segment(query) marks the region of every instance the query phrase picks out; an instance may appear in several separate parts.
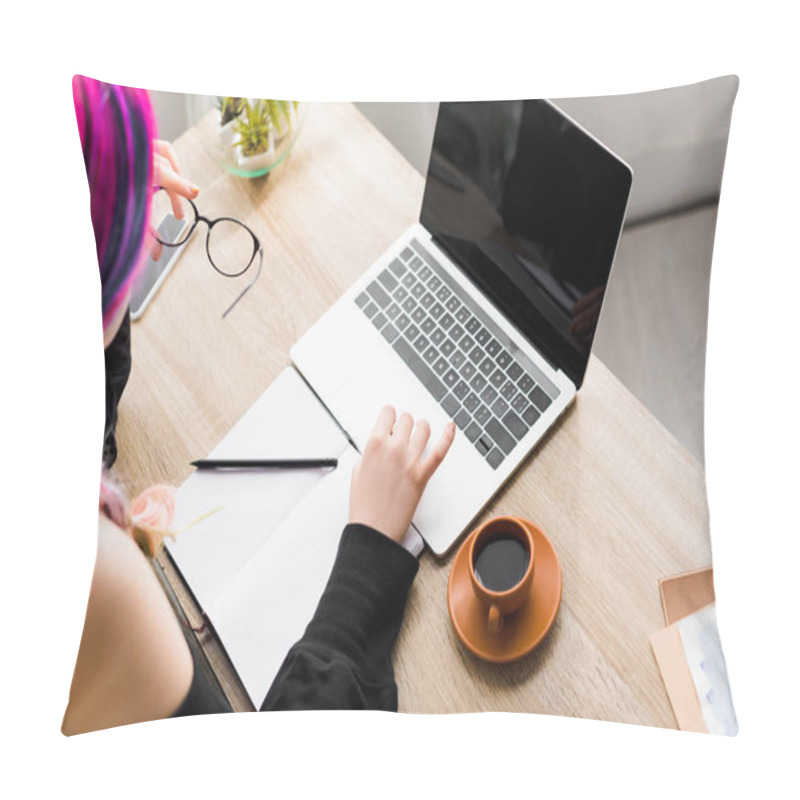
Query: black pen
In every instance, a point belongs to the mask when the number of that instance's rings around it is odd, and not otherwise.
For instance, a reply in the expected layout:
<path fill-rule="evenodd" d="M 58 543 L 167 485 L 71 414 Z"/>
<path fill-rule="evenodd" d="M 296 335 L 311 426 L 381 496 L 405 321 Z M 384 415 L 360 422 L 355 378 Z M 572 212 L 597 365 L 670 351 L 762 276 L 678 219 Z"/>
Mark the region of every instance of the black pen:
<path fill-rule="evenodd" d="M 199 470 L 220 469 L 264 469 L 269 468 L 292 469 L 336 467 L 338 463 L 337 458 L 325 458 L 321 459 L 215 459 L 197 460 L 190 463 Z"/>

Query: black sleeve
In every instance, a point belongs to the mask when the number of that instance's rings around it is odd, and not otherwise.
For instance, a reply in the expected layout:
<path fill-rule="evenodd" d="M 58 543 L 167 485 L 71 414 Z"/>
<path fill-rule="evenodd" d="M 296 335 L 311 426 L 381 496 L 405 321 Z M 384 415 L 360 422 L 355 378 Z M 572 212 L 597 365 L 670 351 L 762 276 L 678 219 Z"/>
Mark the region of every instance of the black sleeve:
<path fill-rule="evenodd" d="M 397 711 L 397 691 L 391 659 L 391 652 L 402 622 L 408 592 L 418 569 L 418 560 L 400 545 L 375 530 L 361 524 L 349 524 L 344 529 L 331 575 L 313 618 L 302 637 L 288 653 L 262 705 L 261 710 L 371 709 Z"/>

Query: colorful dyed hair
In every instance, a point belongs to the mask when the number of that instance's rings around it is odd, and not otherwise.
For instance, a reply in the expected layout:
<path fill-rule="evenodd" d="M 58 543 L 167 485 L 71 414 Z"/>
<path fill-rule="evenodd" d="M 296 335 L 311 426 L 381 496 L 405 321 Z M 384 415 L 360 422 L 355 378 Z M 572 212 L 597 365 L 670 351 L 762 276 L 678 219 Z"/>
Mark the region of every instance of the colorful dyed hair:
<path fill-rule="evenodd" d="M 142 261 L 149 227 L 153 161 L 152 150 L 156 127 L 153 109 L 146 91 L 101 82 L 77 75 L 73 79 L 73 96 L 79 132 L 90 192 L 90 207 L 102 287 L 102 313 L 104 330 L 114 318 L 127 298 L 131 283 Z"/>

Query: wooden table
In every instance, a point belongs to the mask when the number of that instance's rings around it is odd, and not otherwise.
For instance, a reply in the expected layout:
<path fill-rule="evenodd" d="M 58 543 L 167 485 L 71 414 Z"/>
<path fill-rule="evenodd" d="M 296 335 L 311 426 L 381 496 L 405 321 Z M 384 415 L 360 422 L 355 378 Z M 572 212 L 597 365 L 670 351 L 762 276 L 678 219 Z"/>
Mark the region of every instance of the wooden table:
<path fill-rule="evenodd" d="M 657 579 L 711 563 L 704 470 L 595 357 L 575 404 L 482 515 L 516 514 L 536 521 L 551 537 L 563 565 L 563 600 L 554 628 L 539 648 L 516 663 L 501 666 L 480 662 L 461 645 L 449 621 L 445 592 L 453 555 L 443 561 L 424 553 L 394 657 L 402 712 L 526 711 L 671 727 L 676 724 L 647 638 L 664 626 Z M 208 217 L 231 215 L 244 220 L 262 240 L 266 257 L 260 280 L 225 321 L 220 316 L 242 285 L 218 275 L 207 262 L 202 235 L 194 238 L 144 317 L 133 326 L 133 372 L 120 406 L 118 473 L 133 494 L 156 482 L 182 483 L 191 473 L 190 460 L 207 455 L 288 363 L 289 347 L 418 215 L 424 180 L 352 105 L 310 105 L 303 129 L 291 156 L 268 178 L 245 180 L 230 176 L 214 164 L 203 145 L 203 124 L 189 130 L 175 144 L 183 173 L 202 187 L 197 206 Z M 207 629 L 199 636 L 222 686 L 236 709 L 253 708 L 213 634 Z M 162 564 L 191 621 L 201 619 L 173 567 L 162 557 Z"/>

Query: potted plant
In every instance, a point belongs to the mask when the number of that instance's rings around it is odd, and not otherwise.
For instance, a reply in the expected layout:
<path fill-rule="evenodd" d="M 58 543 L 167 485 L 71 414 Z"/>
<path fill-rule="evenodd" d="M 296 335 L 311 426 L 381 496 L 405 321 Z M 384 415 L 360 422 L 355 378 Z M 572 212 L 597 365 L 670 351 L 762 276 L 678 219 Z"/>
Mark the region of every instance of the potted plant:
<path fill-rule="evenodd" d="M 265 174 L 281 160 L 291 147 L 299 127 L 298 102 L 292 101 L 230 97 L 219 97 L 218 102 L 219 119 L 218 126 L 219 134 L 225 147 L 229 152 L 229 166 L 236 174 L 252 177 Z"/>

